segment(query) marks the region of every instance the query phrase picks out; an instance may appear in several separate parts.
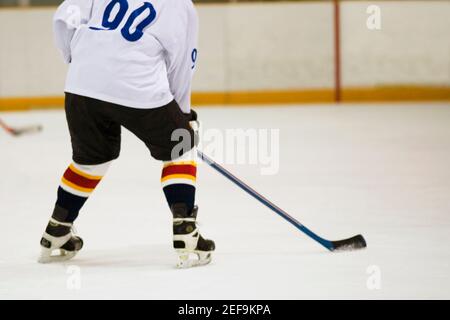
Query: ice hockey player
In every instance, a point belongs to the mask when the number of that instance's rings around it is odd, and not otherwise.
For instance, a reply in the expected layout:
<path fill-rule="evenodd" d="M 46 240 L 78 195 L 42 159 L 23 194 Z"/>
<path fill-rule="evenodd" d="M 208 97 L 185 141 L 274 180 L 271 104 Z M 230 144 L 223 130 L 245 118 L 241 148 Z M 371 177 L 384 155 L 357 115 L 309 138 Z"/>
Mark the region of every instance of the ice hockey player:
<path fill-rule="evenodd" d="M 145 143 L 154 158 L 163 162 L 161 183 L 163 190 L 173 216 L 173 245 L 179 256 L 178 266 L 183 268 L 210 263 L 215 246 L 213 241 L 204 239 L 199 233 L 196 222 L 198 209 L 195 203 L 196 180 L 195 133 L 197 121 L 195 112 L 191 110 L 190 101 L 192 76 L 196 67 L 198 27 L 197 13 L 191 0 L 65 0 L 58 9 L 54 17 L 54 31 L 56 44 L 69 66 L 65 89 L 65 110 L 72 143 L 73 161 L 64 173 L 58 190 L 55 208 L 41 240 L 42 252 L 38 262 L 46 263 L 71 259 L 79 252 L 84 242 L 73 232 L 73 224 L 86 201 L 107 171 L 112 161 L 120 156 L 121 126 L 125 127 Z M 183 148 L 179 148 L 180 141 L 173 141 L 172 134 L 176 130 L 184 130 L 188 138 L 183 141 Z"/>

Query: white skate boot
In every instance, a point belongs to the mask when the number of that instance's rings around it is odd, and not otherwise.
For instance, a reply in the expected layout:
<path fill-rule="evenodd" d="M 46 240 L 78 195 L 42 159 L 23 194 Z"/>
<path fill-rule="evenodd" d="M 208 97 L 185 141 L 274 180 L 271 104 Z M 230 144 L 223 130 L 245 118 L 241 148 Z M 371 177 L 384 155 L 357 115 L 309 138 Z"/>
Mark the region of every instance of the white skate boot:
<path fill-rule="evenodd" d="M 63 223 L 51 218 L 51 219 L 44 233 L 40 243 L 41 245 L 41 254 L 37 262 L 45 264 L 49 263 L 66 261 L 71 259 L 76 256 L 83 246 L 83 242 L 82 239 L 74 234 L 72 223 Z"/>
<path fill-rule="evenodd" d="M 199 232 L 196 223 L 198 208 L 196 205 L 190 213 L 189 213 L 185 204 L 183 203 L 173 204 L 172 208 L 173 218 L 173 244 L 178 256 L 177 268 L 187 268 L 209 264 L 212 258 L 211 254 L 215 249 L 215 243 L 211 240 L 207 240 L 202 237 Z"/>

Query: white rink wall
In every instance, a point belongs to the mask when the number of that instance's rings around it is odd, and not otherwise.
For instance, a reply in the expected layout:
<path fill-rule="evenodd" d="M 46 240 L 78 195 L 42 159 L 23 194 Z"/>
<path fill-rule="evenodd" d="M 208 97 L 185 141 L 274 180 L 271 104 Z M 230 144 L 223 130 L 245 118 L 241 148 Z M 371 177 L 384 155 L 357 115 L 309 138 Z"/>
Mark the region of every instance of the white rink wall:
<path fill-rule="evenodd" d="M 405 84 L 450 85 L 450 1 L 377 1 L 345 2 L 342 7 L 341 19 L 342 23 L 342 45 L 343 83 L 347 86 L 359 86 Z M 377 5 L 381 10 L 381 30 L 369 30 L 366 26 L 367 15 L 366 10 L 371 5 Z"/>
<path fill-rule="evenodd" d="M 333 86 L 333 40 L 332 23 L 333 13 L 331 4 L 322 2 L 318 3 L 256 3 L 228 5 L 209 5 L 199 7 L 201 25 L 200 48 L 200 60 L 195 89 L 205 91 L 233 91 L 246 90 L 329 87 Z"/>
<path fill-rule="evenodd" d="M 324 88 L 332 88 L 334 81 L 333 8 L 331 2 L 289 3 L 218 4 L 198 6 L 201 24 L 198 72 L 195 79 L 194 91 L 216 92 Z M 399 85 L 450 86 L 450 1 L 349 1 L 342 4 L 342 74 L 344 87 L 362 87 L 386 85 Z M 53 44 L 51 22 L 54 8 L 24 10 L 10 9 L 0 9 L 0 97 L 58 96 L 62 94 L 66 67 L 62 62 Z M 368 15 L 366 11 L 369 5 L 377 5 L 381 8 L 382 30 L 369 30 L 366 25 Z"/>

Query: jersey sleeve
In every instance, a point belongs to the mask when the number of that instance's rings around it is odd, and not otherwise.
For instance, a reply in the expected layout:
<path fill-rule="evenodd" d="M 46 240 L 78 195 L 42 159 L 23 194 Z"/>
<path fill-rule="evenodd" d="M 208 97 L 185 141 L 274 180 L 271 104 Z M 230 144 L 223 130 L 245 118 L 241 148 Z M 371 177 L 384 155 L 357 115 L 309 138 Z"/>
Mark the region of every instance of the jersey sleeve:
<path fill-rule="evenodd" d="M 163 20 L 165 22 L 160 26 L 166 29 L 160 35 L 159 39 L 166 52 L 166 63 L 169 83 L 171 92 L 184 113 L 189 113 L 191 106 L 191 94 L 192 80 L 195 69 L 195 64 L 197 57 L 198 27 L 198 17 L 195 7 L 191 1 L 181 1 L 173 0 L 171 5 L 173 5 L 172 10 L 167 10 L 166 14 L 172 16 L 165 16 Z"/>
<path fill-rule="evenodd" d="M 58 8 L 53 18 L 53 22 L 54 38 L 56 46 L 61 52 L 66 63 L 70 63 L 71 59 L 70 44 L 77 29 L 82 25 L 87 23 L 91 17 L 91 15 L 93 0 L 65 0 Z"/>

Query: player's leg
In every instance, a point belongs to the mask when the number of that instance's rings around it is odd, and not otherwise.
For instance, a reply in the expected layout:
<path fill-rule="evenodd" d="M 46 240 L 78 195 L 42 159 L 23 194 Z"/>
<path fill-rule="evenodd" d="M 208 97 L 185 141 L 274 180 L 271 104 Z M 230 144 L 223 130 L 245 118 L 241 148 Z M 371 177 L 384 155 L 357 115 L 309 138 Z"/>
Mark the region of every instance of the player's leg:
<path fill-rule="evenodd" d="M 161 181 L 164 193 L 170 209 L 173 215 L 173 245 L 179 256 L 178 266 L 182 268 L 207 264 L 211 261 L 211 254 L 215 249 L 215 243 L 210 240 L 204 239 L 198 230 L 197 223 L 198 206 L 195 205 L 196 180 L 197 172 L 197 161 L 195 148 L 178 159 L 164 162 L 162 173 Z M 196 258 L 191 256 L 196 254 Z"/>
<path fill-rule="evenodd" d="M 216 248 L 213 241 L 204 239 L 200 234 L 196 224 L 198 208 L 195 204 L 197 161 L 195 149 L 196 135 L 189 122 L 193 117 L 182 113 L 177 103 L 174 101 L 161 108 L 146 110 L 133 110 L 134 115 L 127 118 L 132 120 L 123 124 L 128 129 L 145 142 L 154 158 L 163 162 L 162 176 L 161 180 L 164 193 L 173 217 L 173 244 L 180 257 L 179 266 L 184 267 L 209 263 L 211 259 L 211 253 Z M 171 139 L 177 129 L 175 136 L 185 138 L 180 141 Z M 191 259 L 193 254 L 196 259 Z"/>
<path fill-rule="evenodd" d="M 44 233 L 41 239 L 41 244 L 42 250 L 39 262 L 45 263 L 70 259 L 74 257 L 82 247 L 83 243 L 82 239 L 73 233 L 73 225 L 81 209 L 91 194 L 104 176 L 111 163 L 109 162 L 97 165 L 82 165 L 72 162 L 63 175 L 57 193 L 57 199 L 54 210 Z"/>
<path fill-rule="evenodd" d="M 66 115 L 71 136 L 73 152 L 73 161 L 64 173 L 57 194 L 57 199 L 53 213 L 42 237 L 41 242 L 42 251 L 38 262 L 45 263 L 66 260 L 74 257 L 82 247 L 83 241 L 73 233 L 73 224 L 78 216 L 81 209 L 102 178 L 106 173 L 113 159 L 118 157 L 120 149 L 120 126 L 109 119 L 106 108 L 101 102 L 91 99 L 69 94 L 66 97 Z"/>

